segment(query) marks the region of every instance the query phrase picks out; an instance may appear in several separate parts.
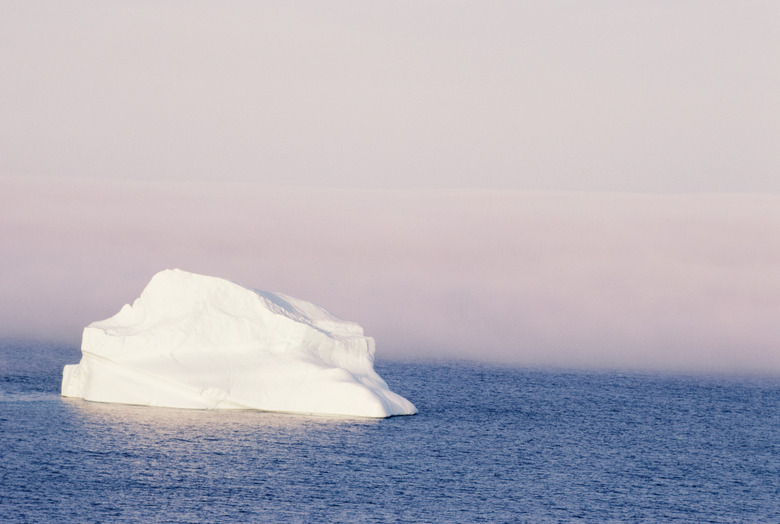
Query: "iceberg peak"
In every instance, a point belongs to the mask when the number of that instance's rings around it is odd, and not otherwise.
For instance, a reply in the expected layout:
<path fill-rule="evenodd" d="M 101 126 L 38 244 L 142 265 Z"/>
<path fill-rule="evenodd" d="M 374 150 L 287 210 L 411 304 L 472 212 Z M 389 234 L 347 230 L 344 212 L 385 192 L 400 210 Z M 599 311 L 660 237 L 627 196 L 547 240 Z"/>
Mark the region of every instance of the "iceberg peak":
<path fill-rule="evenodd" d="M 375 345 L 358 324 L 340 319 L 320 306 L 282 294 L 254 290 L 224 279 L 173 269 L 156 273 L 132 305 L 126 305 L 112 318 L 91 323 L 83 331 L 81 363 L 63 369 L 62 395 L 93 401 L 200 409 L 244 409 L 373 417 L 414 414 L 417 410 L 409 401 L 392 392 L 373 368 Z"/>

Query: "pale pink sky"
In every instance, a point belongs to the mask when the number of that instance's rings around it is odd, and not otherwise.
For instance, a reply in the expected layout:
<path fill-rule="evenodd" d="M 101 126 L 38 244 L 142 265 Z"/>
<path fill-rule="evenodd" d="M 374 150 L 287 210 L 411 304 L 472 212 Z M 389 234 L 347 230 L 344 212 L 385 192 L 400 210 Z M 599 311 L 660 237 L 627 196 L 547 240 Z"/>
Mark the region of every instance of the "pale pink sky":
<path fill-rule="evenodd" d="M 0 173 L 213 181 L 236 180 L 272 184 L 353 187 L 478 187 L 534 190 L 658 192 L 780 192 L 780 5 L 776 0 L 658 0 L 642 2 L 619 0 L 512 0 L 286 1 L 206 0 L 107 1 L 4 0 L 0 6 Z"/>

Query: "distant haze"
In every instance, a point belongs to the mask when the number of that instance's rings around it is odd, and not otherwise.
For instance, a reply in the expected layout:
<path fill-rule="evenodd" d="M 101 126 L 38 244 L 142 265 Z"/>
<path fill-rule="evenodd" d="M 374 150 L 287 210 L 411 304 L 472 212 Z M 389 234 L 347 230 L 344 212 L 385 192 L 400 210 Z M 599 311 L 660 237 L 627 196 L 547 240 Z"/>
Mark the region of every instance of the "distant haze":
<path fill-rule="evenodd" d="M 377 341 L 379 358 L 464 358 L 517 364 L 574 367 L 780 373 L 780 196 L 708 195 L 670 196 L 597 193 L 555 193 L 472 190 L 396 191 L 298 188 L 240 184 L 120 182 L 36 177 L 0 177 L 4 205 L 0 209 L 0 333 L 9 336 L 53 338 L 76 344 L 85 325 L 113 314 L 137 297 L 155 271 L 173 267 L 223 277 L 259 289 L 279 291 L 323 305 L 341 317 L 361 323 Z"/>
<path fill-rule="evenodd" d="M 385 188 L 448 187 L 570 191 L 682 192 L 780 192 L 780 3 L 773 0 L 711 0 L 631 2 L 625 0 L 475 1 L 450 0 L 249 2 L 244 0 L 56 1 L 4 0 L 0 6 L 0 173 L 190 181 L 234 181 L 306 186 Z"/>

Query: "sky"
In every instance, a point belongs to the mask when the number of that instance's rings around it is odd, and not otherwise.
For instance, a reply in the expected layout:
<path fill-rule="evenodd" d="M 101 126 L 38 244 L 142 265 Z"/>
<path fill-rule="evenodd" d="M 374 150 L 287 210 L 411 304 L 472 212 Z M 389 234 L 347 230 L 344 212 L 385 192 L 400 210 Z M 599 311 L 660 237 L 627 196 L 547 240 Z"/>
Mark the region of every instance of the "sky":
<path fill-rule="evenodd" d="M 780 373 L 780 199 L 780 5 L 770 1 L 357 2 L 139 1 L 9 2 L 0 7 L 0 336 L 53 338 L 77 345 L 84 325 L 112 315 L 138 295 L 155 271 L 174 267 L 228 278 L 246 285 L 308 299 L 363 325 L 376 340 L 379 358 L 466 358 L 531 366 Z"/>
<path fill-rule="evenodd" d="M 237 180 L 269 184 L 382 188 L 460 187 L 534 190 L 660 192 L 780 191 L 780 137 L 780 7 L 775 1 L 667 0 L 628 3 L 623 0 L 511 1 L 276 2 L 183 0 L 36 2 L 5 0 L 0 4 L 0 120 L 1 170 L 7 173 L 211 181 Z"/>

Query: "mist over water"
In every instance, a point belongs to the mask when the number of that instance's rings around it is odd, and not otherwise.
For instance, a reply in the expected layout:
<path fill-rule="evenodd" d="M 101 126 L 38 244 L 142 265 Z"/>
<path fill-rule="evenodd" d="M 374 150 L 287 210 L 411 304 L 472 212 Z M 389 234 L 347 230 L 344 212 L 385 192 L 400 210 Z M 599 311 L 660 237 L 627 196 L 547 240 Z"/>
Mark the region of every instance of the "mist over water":
<path fill-rule="evenodd" d="M 137 297 L 155 272 L 174 267 L 229 279 L 254 288 L 281 292 L 320 304 L 342 318 L 359 322 L 376 341 L 378 358 L 458 358 L 536 366 L 780 374 L 780 272 L 780 197 L 752 195 L 660 195 L 540 193 L 478 190 L 387 191 L 277 187 L 248 184 L 194 184 L 127 182 L 37 177 L 1 177 L 0 272 L 0 332 L 8 336 L 56 339 L 78 344 L 83 326 L 110 316 Z"/>

